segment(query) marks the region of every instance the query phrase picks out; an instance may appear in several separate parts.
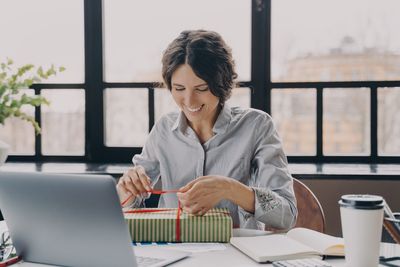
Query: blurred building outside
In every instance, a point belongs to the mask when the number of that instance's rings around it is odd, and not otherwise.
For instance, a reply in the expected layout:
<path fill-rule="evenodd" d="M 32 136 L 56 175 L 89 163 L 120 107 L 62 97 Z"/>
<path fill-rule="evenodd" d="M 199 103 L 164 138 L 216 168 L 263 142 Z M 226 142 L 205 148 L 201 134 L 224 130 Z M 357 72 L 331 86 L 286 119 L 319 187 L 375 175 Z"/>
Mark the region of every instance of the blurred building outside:
<path fill-rule="evenodd" d="M 286 63 L 286 72 L 279 78 L 279 82 L 351 81 L 400 80 L 400 55 L 374 48 L 361 48 L 351 36 L 345 36 L 339 47 L 330 49 L 329 53 L 321 54 L 315 54 L 309 53 L 290 60 Z M 323 140 L 324 154 L 339 155 L 368 155 L 370 142 L 370 102 L 369 89 L 362 89 L 336 88 L 324 90 Z M 284 147 L 288 154 L 303 154 L 310 155 L 315 154 L 315 123 L 316 97 L 308 98 L 309 101 L 302 101 L 302 95 L 308 89 L 292 90 L 283 96 L 286 89 L 282 89 L 282 94 L 277 94 L 277 98 L 272 97 L 272 116 L 276 120 L 279 131 L 284 142 Z M 378 136 L 379 150 L 386 154 L 399 154 L 400 148 L 400 114 L 400 90 L 378 88 Z"/>
<path fill-rule="evenodd" d="M 322 54 L 309 53 L 286 61 L 285 70 L 278 80 L 284 82 L 313 81 L 347 81 L 394 80 L 400 78 L 400 55 L 372 48 L 358 47 L 356 40 L 349 36 L 344 36 L 340 46 L 330 49 L 328 53 Z M 369 130 L 370 116 L 369 89 L 347 89 L 324 89 L 324 123 L 323 127 L 324 153 L 335 155 L 369 155 Z M 315 100 L 315 90 L 304 95 L 305 90 L 291 90 L 286 94 L 283 89 L 272 96 L 272 114 L 288 155 L 315 155 Z M 135 90 L 124 89 L 124 94 L 112 88 L 105 96 L 105 144 L 112 146 L 142 146 L 148 133 L 148 100 L 147 93 L 139 93 Z M 74 106 L 73 111 L 58 110 L 57 107 L 44 109 L 42 113 L 43 140 L 42 145 L 43 153 L 50 155 L 82 155 L 85 146 L 84 125 L 84 103 L 81 99 L 69 105 Z M 379 90 L 379 150 L 386 154 L 398 154 L 400 150 L 400 118 L 399 114 L 400 90 L 387 89 Z M 0 126 L 0 138 L 12 146 L 11 154 L 34 155 L 35 137 L 32 127 L 27 123 L 12 118 L 7 120 L 5 126 Z M 165 88 L 156 90 L 155 99 L 156 119 L 166 113 L 177 109 L 168 92 Z M 250 106 L 251 89 L 236 90 L 230 105 Z M 62 99 L 64 95 L 55 92 L 52 97 Z"/>

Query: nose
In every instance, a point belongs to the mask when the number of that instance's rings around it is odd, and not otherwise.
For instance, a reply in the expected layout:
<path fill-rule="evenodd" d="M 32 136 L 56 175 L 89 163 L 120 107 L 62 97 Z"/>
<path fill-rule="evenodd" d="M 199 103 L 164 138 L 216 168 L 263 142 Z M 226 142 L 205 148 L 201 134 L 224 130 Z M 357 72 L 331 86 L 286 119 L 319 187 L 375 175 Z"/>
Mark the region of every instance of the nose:
<path fill-rule="evenodd" d="M 193 91 L 189 90 L 185 90 L 187 91 L 184 97 L 184 101 L 185 105 L 189 107 L 193 107 L 196 104 L 197 100 L 196 94 Z"/>

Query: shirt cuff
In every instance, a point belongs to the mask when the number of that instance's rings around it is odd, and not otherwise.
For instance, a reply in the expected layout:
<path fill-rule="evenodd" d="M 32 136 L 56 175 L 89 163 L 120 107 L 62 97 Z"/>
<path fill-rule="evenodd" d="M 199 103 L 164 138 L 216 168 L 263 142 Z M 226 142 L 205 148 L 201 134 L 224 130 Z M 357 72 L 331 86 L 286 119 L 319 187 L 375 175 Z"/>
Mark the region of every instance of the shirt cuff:
<path fill-rule="evenodd" d="M 253 189 L 255 197 L 255 208 L 254 214 L 246 211 L 239 207 L 242 219 L 242 224 L 247 225 L 251 225 L 256 224 L 260 230 L 260 222 L 263 226 L 276 228 L 278 229 L 285 228 L 285 221 L 287 216 L 283 216 L 284 210 L 283 211 L 282 200 L 278 194 L 266 188 L 250 187 Z"/>
<path fill-rule="evenodd" d="M 252 187 L 252 188 L 255 193 L 255 210 L 254 214 L 256 218 L 264 216 L 265 214 L 277 209 L 281 206 L 281 201 L 279 197 L 275 193 L 268 189 L 264 188 L 260 188 Z"/>
<path fill-rule="evenodd" d="M 145 196 L 137 196 L 133 202 L 128 206 L 131 208 L 145 208 L 145 199 L 146 201 L 149 197 L 150 199 L 151 193 L 147 193 L 147 195 Z"/>

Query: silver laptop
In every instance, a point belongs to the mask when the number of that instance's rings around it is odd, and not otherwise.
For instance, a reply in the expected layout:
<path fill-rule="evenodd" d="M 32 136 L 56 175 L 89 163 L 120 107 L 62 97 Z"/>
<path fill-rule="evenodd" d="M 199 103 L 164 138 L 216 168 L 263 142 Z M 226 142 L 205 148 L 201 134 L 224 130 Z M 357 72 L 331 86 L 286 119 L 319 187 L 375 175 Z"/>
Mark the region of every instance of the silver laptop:
<path fill-rule="evenodd" d="M 187 257 L 189 253 L 153 247 L 150 250 L 139 247 L 133 248 L 127 225 L 124 220 L 118 196 L 115 187 L 115 181 L 111 176 L 101 175 L 80 175 L 18 172 L 0 172 L 0 208 L 6 221 L 9 231 L 18 255 L 22 256 L 23 261 L 66 266 L 94 266 L 99 267 L 122 266 L 162 266 Z"/>

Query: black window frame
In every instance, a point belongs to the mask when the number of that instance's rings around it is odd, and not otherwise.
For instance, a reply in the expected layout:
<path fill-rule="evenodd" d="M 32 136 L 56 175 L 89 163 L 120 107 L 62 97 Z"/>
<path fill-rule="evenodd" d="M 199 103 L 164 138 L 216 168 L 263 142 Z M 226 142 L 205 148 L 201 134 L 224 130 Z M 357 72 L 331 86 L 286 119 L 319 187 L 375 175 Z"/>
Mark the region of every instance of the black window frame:
<path fill-rule="evenodd" d="M 377 136 L 378 126 L 378 87 L 400 87 L 400 81 L 377 81 L 323 82 L 272 82 L 270 73 L 271 59 L 271 0 L 250 0 L 252 5 L 251 24 L 251 81 L 240 81 L 238 86 L 251 88 L 251 107 L 259 109 L 270 113 L 271 93 L 272 89 L 316 89 L 316 156 L 288 156 L 288 161 L 293 163 L 400 163 L 400 156 L 378 156 L 378 140 Z M 61 162 L 119 163 L 130 162 L 133 155 L 141 152 L 142 147 L 107 147 L 104 143 L 104 114 L 103 93 L 105 89 L 122 88 L 140 88 L 148 91 L 149 119 L 149 130 L 154 124 L 154 94 L 155 82 L 146 82 L 108 83 L 103 81 L 103 19 L 102 0 L 84 0 L 84 39 L 85 61 L 85 82 L 72 84 L 34 84 L 32 87 L 37 95 L 44 89 L 85 89 L 85 156 L 49 156 L 41 154 L 41 135 L 35 137 L 35 156 L 10 156 L 8 161 L 29 161 L 42 162 L 46 161 Z M 370 156 L 323 156 L 323 92 L 331 88 L 370 88 Z M 41 122 L 40 106 L 35 111 L 35 116 L 39 123 Z"/>

